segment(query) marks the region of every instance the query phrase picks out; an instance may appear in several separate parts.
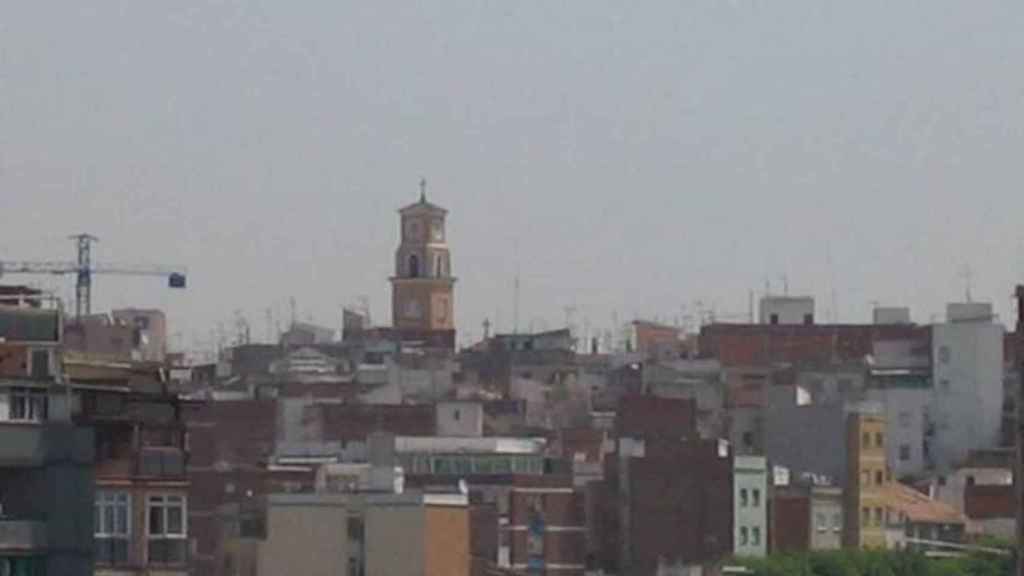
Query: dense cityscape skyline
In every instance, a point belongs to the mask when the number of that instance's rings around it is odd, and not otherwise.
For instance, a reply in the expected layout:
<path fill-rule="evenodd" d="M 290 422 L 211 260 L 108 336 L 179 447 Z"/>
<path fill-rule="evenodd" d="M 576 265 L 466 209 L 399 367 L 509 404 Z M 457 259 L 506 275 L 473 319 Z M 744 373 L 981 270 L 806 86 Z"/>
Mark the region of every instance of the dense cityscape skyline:
<path fill-rule="evenodd" d="M 1023 145 L 1022 7 L 1015 3 L 929 3 L 928 8 L 875 2 L 829 6 L 748 2 L 647 6 L 642 10 L 609 4 L 521 6 L 446 3 L 390 10 L 322 2 L 297 7 L 274 4 L 18 6 L 1 25 L 0 184 L 9 218 L 0 232 L 3 259 L 69 259 L 73 251 L 65 236 L 85 230 L 101 237 L 97 261 L 176 263 L 190 268 L 189 291 L 163 292 L 146 279 L 97 279 L 96 310 L 132 304 L 164 308 L 182 344 L 205 338 L 221 323 L 230 333 L 235 309 L 245 313 L 255 338 L 265 334 L 265 310 L 287 319 L 292 296 L 302 318 L 337 325 L 341 307 L 368 296 L 375 322 L 389 324 L 389 277 L 398 240 L 397 208 L 416 198 L 419 178 L 428 178 L 430 196 L 449 210 L 459 332 L 479 336 L 484 318 L 511 331 L 516 269 L 521 271 L 521 329 L 561 326 L 567 305 L 576 307 L 576 324 L 610 329 L 613 318 L 656 317 L 671 322 L 698 299 L 721 314 L 747 314 L 749 291 L 789 284 L 791 293 L 816 295 L 821 319 L 830 319 L 833 290 L 841 322 L 869 322 L 871 302 L 912 306 L 914 321 L 926 323 L 965 293 L 964 267 L 971 266 L 973 296 L 993 302 L 1005 322 L 1012 314 L 1006 288 L 1022 277 L 1021 239 L 1013 218 L 1024 206 L 1017 184 L 1016 153 Z M 71 282 L 44 281 L 68 296 Z"/>

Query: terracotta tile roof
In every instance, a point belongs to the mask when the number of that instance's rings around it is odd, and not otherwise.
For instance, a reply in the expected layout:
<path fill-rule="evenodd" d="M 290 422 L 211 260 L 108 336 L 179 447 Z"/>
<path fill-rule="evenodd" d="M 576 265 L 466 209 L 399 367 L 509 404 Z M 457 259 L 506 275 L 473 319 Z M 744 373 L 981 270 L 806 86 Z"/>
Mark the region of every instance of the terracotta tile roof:
<path fill-rule="evenodd" d="M 965 517 L 952 506 L 930 498 L 926 495 L 904 484 L 895 482 L 886 486 L 884 492 L 886 500 L 891 508 L 906 515 L 911 523 L 950 524 L 965 523 Z"/>

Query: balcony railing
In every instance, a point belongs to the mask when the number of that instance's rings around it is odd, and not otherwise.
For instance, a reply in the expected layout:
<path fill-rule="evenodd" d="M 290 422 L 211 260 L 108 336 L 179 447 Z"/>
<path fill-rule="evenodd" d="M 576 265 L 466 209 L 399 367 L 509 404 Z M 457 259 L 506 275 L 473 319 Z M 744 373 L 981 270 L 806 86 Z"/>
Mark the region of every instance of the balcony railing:
<path fill-rule="evenodd" d="M 183 565 L 188 562 L 189 554 L 189 544 L 188 540 L 182 539 L 149 539 L 148 544 L 147 556 L 149 565 Z"/>
<path fill-rule="evenodd" d="M 97 478 L 126 477 L 165 478 L 181 478 L 186 476 L 185 452 L 177 448 L 167 447 L 147 447 L 135 452 L 133 456 L 116 457 L 100 461 L 96 467 L 96 474 Z"/>
<path fill-rule="evenodd" d="M 46 524 L 42 522 L 14 519 L 0 516 L 0 551 L 8 552 L 12 551 L 23 552 L 32 552 L 45 550 L 48 544 Z"/>

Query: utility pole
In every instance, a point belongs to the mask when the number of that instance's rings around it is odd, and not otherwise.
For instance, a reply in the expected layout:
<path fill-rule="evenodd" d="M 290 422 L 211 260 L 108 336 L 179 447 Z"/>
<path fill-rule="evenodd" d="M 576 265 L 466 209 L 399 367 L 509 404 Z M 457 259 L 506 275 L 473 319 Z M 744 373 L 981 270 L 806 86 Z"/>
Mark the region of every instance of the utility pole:
<path fill-rule="evenodd" d="M 1015 363 L 1017 367 L 1019 383 L 1017 391 L 1016 407 L 1017 411 L 1016 434 L 1016 463 L 1013 477 L 1016 496 L 1016 572 L 1018 576 L 1024 576 L 1024 475 L 1024 419 L 1024 285 L 1017 285 L 1015 292 L 1017 303 L 1017 322 L 1015 332 Z"/>

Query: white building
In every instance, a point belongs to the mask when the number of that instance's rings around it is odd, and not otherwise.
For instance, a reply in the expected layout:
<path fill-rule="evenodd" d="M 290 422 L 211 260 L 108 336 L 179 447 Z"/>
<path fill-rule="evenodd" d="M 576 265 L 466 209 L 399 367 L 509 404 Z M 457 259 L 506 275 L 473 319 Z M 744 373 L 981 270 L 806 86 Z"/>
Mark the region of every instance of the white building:
<path fill-rule="evenodd" d="M 993 321 L 992 306 L 987 303 L 954 303 L 947 306 L 947 323 L 934 325 L 932 331 L 932 347 L 934 396 L 929 416 L 934 426 L 934 441 L 931 451 L 938 470 L 946 470 L 964 460 L 970 450 L 996 446 L 999 437 L 1003 396 L 1004 351 L 1003 347 L 1004 327 Z"/>
<path fill-rule="evenodd" d="M 870 364 L 867 399 L 884 405 L 887 424 L 888 442 L 886 442 L 888 466 L 896 478 L 921 475 L 928 469 L 931 462 L 930 448 L 932 428 L 929 417 L 934 394 L 930 350 L 926 345 L 914 340 L 875 341 Z"/>
<path fill-rule="evenodd" d="M 736 456 L 734 460 L 734 552 L 735 556 L 762 557 L 767 554 L 767 483 L 768 474 L 766 458 L 758 456 Z"/>
<path fill-rule="evenodd" d="M 761 297 L 759 309 L 759 324 L 782 324 L 786 325 L 803 324 L 814 324 L 814 313 L 815 303 L 813 297 L 768 296 Z"/>
<path fill-rule="evenodd" d="M 912 323 L 911 318 L 910 309 L 906 307 L 880 307 L 874 307 L 872 315 L 873 324 L 878 325 L 903 324 L 904 325 Z"/>
<path fill-rule="evenodd" d="M 888 441 L 886 445 L 888 464 L 895 478 L 921 475 L 928 468 L 926 434 L 928 423 L 928 407 L 932 400 L 933 394 L 930 383 L 930 375 L 906 369 L 872 371 L 872 387 L 868 392 L 868 400 L 884 405 L 887 424 Z"/>

